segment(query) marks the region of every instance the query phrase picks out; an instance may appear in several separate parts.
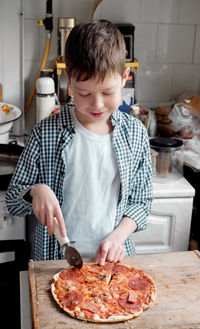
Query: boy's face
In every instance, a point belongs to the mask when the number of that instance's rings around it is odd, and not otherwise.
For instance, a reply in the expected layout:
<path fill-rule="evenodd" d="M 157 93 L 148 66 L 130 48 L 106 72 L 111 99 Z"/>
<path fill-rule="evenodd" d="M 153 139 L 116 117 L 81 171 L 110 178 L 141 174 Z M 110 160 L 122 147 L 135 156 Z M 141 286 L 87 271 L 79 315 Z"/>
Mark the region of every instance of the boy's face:
<path fill-rule="evenodd" d="M 121 102 L 121 90 L 124 86 L 128 77 L 130 70 L 129 68 L 126 68 L 124 72 L 123 77 L 118 73 L 113 74 L 106 76 L 104 80 L 99 82 L 97 78 L 92 78 L 86 81 L 78 81 L 73 78 L 70 79 L 70 85 L 72 92 L 76 109 L 76 114 L 77 118 L 83 125 L 94 122 L 99 123 L 107 122 L 113 112 L 120 106 Z"/>

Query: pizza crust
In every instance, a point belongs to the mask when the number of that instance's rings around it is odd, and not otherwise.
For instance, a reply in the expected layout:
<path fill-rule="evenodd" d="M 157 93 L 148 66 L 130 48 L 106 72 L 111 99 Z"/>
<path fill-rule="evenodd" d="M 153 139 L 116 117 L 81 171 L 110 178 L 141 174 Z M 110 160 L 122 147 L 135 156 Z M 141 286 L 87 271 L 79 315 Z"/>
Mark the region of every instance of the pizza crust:
<path fill-rule="evenodd" d="M 91 322 L 104 323 L 121 322 L 133 319 L 133 318 L 137 317 L 143 313 L 143 311 L 150 307 L 152 307 L 155 303 L 155 301 L 157 294 L 156 286 L 152 278 L 147 274 L 140 270 L 143 274 L 143 279 L 145 276 L 149 280 L 152 290 L 150 294 L 150 300 L 148 301 L 142 302 L 140 307 L 131 312 L 127 309 L 124 314 L 114 314 L 109 316 L 105 318 L 100 317 L 97 313 L 93 313 L 92 317 L 87 318 L 87 313 L 85 313 L 81 308 L 82 303 L 83 305 L 83 302 L 79 303 L 81 304 L 74 307 L 76 309 L 72 310 L 64 306 L 58 297 L 56 291 L 57 291 L 56 287 L 56 283 L 60 280 L 60 275 L 63 271 L 68 270 L 75 269 L 72 267 L 68 267 L 68 268 L 60 271 L 53 276 L 54 281 L 51 285 L 51 292 L 53 297 L 55 301 L 60 307 L 64 311 L 72 317 L 78 319 Z M 70 292 L 75 291 L 76 291 L 76 288 L 75 288 L 72 283 L 70 287 L 70 280 L 66 280 L 69 284 L 70 290 L 71 288 Z M 134 268 L 129 266 L 125 265 L 129 270 L 131 269 L 135 270 Z M 93 263 L 92 263 L 88 263 L 86 264 L 97 265 Z M 77 292 L 79 292 L 78 290 L 77 288 Z M 137 293 L 136 296 L 138 296 Z"/>

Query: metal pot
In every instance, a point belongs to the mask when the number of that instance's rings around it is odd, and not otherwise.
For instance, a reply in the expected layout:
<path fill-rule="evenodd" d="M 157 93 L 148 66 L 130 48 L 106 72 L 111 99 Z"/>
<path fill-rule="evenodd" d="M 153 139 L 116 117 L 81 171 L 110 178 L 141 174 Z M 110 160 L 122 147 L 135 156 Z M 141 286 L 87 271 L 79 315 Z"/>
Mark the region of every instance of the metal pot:
<path fill-rule="evenodd" d="M 9 184 L 17 164 L 19 158 L 24 148 L 25 147 L 19 146 L 15 141 L 8 144 L 0 144 L 0 190 L 6 190 Z"/>

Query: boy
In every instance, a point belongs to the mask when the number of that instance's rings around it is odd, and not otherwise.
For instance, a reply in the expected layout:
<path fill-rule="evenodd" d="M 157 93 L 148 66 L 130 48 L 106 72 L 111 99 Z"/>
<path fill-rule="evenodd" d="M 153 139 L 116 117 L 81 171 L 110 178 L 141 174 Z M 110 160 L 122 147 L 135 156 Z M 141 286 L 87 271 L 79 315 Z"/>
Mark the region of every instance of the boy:
<path fill-rule="evenodd" d="M 140 121 L 118 110 L 121 100 L 121 90 L 124 86 L 128 77 L 130 69 L 125 67 L 125 47 L 124 38 L 114 24 L 105 20 L 81 23 L 75 26 L 68 37 L 65 54 L 68 84 L 72 91 L 74 104 L 66 105 L 61 112 L 41 121 L 33 130 L 28 143 L 19 161 L 6 195 L 7 207 L 12 214 L 23 216 L 33 212 L 38 218 L 35 233 L 35 260 L 59 258 L 59 245 L 53 233 L 53 218 L 56 217 L 63 237 L 67 233 L 70 240 L 76 240 L 75 246 L 83 257 L 94 257 L 95 262 L 103 265 L 105 261 L 121 261 L 125 254 L 129 255 L 135 252 L 132 233 L 146 228 L 146 220 L 150 211 L 152 200 L 151 165 L 148 136 L 145 128 Z"/>

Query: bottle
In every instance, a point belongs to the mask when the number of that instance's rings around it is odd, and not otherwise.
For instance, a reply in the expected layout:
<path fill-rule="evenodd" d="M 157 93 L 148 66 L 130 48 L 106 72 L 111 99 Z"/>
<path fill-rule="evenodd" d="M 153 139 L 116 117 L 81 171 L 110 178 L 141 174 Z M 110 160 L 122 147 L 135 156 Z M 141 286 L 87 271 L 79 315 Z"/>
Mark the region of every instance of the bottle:
<path fill-rule="evenodd" d="M 42 77 L 37 80 L 36 87 L 37 91 L 36 100 L 36 122 L 38 122 L 45 118 L 49 116 L 56 106 L 56 101 L 55 86 L 54 81 L 52 78 L 48 77 Z"/>

